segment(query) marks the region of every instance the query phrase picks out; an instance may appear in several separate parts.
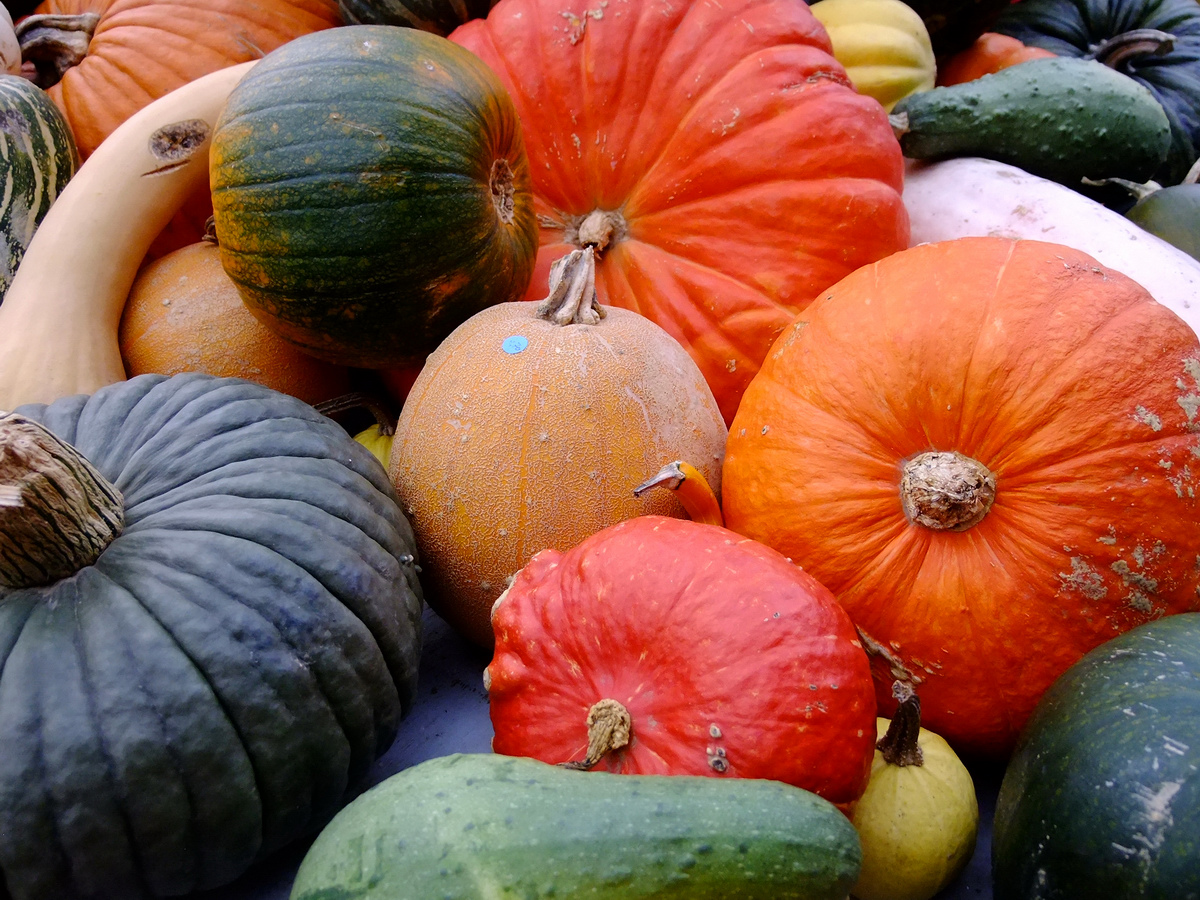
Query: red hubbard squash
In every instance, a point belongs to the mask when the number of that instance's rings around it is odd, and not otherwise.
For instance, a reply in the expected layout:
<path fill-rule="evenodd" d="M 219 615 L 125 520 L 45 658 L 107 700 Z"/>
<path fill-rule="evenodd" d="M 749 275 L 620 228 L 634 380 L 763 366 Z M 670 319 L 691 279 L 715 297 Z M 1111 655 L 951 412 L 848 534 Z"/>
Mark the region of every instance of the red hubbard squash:
<path fill-rule="evenodd" d="M 82 158 L 86 159 L 106 136 L 135 112 L 178 87 L 212 71 L 256 59 L 299 36 L 342 24 L 336 0 L 44 0 L 18 28 L 25 60 L 36 60 L 40 83 L 63 112 L 73 132 Z M 151 250 L 153 257 L 201 239 L 205 221 L 212 212 L 207 190 L 194 196 Z M 43 21 L 40 16 L 70 17 Z"/>
<path fill-rule="evenodd" d="M 632 0 L 603 4 L 574 0 L 508 0 L 450 35 L 493 67 L 514 99 L 523 125 L 541 231 L 538 261 L 527 299 L 539 299 L 551 263 L 578 246 L 591 243 L 600 254 L 596 280 L 600 302 L 638 311 L 660 325 L 688 349 L 704 374 L 727 420 L 774 338 L 820 291 L 858 267 L 907 246 L 908 221 L 900 200 L 902 158 L 881 106 L 853 90 L 843 68 L 833 59 L 827 35 L 805 4 L 787 0 L 731 0 L 717 4 Z"/>
<path fill-rule="evenodd" d="M 1200 345 L 1190 327 L 1133 281 L 1073 249 L 1041 242 L 969 238 L 915 247 L 853 274 L 827 291 L 781 338 L 748 391 L 731 429 L 722 488 L 727 527 L 768 543 L 793 559 L 833 591 L 858 625 L 874 661 L 880 706 L 890 711 L 892 680 L 907 680 L 920 692 L 926 725 L 960 748 L 995 755 L 1006 754 L 1036 702 L 1057 676 L 1096 645 L 1151 618 L 1200 608 Z"/>
<path fill-rule="evenodd" d="M 956 54 L 937 70 L 937 85 L 948 86 L 968 82 L 1030 60 L 1056 56 L 1051 51 L 1032 46 L 1027 46 L 1015 38 L 992 32 L 987 32 L 979 36 L 972 45 Z"/>
<path fill-rule="evenodd" d="M 866 788 L 876 739 L 875 710 L 869 663 L 849 618 L 825 587 L 772 549 L 716 526 L 657 516 L 643 516 L 606 528 L 566 552 L 543 550 L 525 566 L 493 609 L 496 652 L 485 673 L 496 752 L 621 773 L 699 775 L 774 779 L 802 787 L 838 804 L 854 801 Z"/>

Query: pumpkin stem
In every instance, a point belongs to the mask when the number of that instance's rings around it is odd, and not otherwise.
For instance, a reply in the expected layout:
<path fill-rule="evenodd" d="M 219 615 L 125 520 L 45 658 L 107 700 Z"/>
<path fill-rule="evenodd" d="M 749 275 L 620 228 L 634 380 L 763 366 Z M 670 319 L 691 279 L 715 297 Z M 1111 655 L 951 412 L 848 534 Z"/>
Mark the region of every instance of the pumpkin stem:
<path fill-rule="evenodd" d="M 1191 167 L 1180 183 L 1186 185 L 1196 184 L 1200 177 L 1200 158 L 1198 158 Z"/>
<path fill-rule="evenodd" d="M 15 589 L 50 584 L 91 565 L 124 527 L 124 508 L 122 494 L 75 449 L 41 425 L 15 413 L 0 414 L 0 481 L 5 487 L 0 505 L 0 587 Z"/>
<path fill-rule="evenodd" d="M 889 123 L 892 128 L 894 136 L 898 140 L 908 133 L 910 129 L 909 117 L 907 112 L 888 114 L 888 119 Z"/>
<path fill-rule="evenodd" d="M 1126 179 L 1114 177 L 1096 179 L 1092 179 L 1085 176 L 1081 180 L 1084 185 L 1101 187 L 1112 184 L 1123 188 L 1127 191 L 1137 200 L 1141 200 L 1162 189 L 1162 185 L 1154 181 L 1149 181 L 1145 183 L 1139 183 Z"/>
<path fill-rule="evenodd" d="M 664 486 L 674 491 L 691 520 L 724 527 L 723 516 L 718 499 L 702 473 L 684 461 L 676 460 L 665 465 L 658 473 L 635 488 L 633 494 L 638 497 L 655 487 Z"/>
<path fill-rule="evenodd" d="M 23 60 L 34 64 L 37 76 L 32 80 L 41 88 L 46 89 L 58 83 L 68 69 L 80 63 L 86 57 L 88 48 L 100 18 L 98 13 L 88 12 L 75 15 L 60 15 L 46 14 L 29 16 L 17 23 L 14 29 L 20 45 Z"/>
<path fill-rule="evenodd" d="M 590 245 L 572 251 L 552 264 L 549 279 L 549 295 L 541 301 L 536 310 L 538 316 L 559 325 L 580 324 L 595 325 L 607 314 L 598 303 L 595 287 L 595 253 Z"/>
<path fill-rule="evenodd" d="M 362 392 L 351 392 L 317 404 L 313 407 L 320 413 L 328 417 L 354 409 L 365 409 L 373 416 L 382 436 L 394 436 L 397 420 L 386 405 L 373 395 Z"/>
<path fill-rule="evenodd" d="M 500 220 L 505 224 L 511 224 L 515 217 L 515 176 L 507 160 L 503 158 L 497 158 L 492 165 L 489 181 L 489 187 L 494 207 Z"/>
<path fill-rule="evenodd" d="M 954 451 L 947 452 L 932 451 L 919 454 L 903 463 L 900 485 L 900 496 L 904 512 L 909 521 L 936 530 L 964 531 L 978 524 L 987 514 L 995 499 L 996 480 L 994 474 L 978 461 Z"/>
<path fill-rule="evenodd" d="M 888 764 L 898 766 L 923 766 L 923 753 L 917 742 L 921 726 L 920 701 L 913 689 L 907 682 L 894 681 L 892 691 L 893 697 L 900 702 L 883 738 L 875 745 Z"/>
<path fill-rule="evenodd" d="M 1112 37 L 1091 46 L 1085 58 L 1093 59 L 1118 71 L 1127 70 L 1130 64 L 1145 56 L 1164 56 L 1174 48 L 1175 35 L 1151 28 L 1132 30 Z"/>
<path fill-rule="evenodd" d="M 631 717 L 626 707 L 618 701 L 611 699 L 602 699 L 591 707 L 587 715 L 588 745 L 585 760 L 565 762 L 558 765 L 566 768 L 580 770 L 587 770 L 592 768 L 610 751 L 622 748 L 628 744 L 631 736 L 632 726 Z"/>

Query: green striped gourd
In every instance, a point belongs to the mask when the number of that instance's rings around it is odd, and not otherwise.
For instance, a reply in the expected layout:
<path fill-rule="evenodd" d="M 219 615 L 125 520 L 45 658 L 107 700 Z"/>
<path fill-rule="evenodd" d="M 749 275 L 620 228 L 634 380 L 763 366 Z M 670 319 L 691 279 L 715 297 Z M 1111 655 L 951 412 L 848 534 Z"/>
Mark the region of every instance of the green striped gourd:
<path fill-rule="evenodd" d="M 0 232 L 3 238 L 3 251 L 0 255 L 0 297 L 6 292 L 37 227 L 53 202 L 79 166 L 79 157 L 71 131 L 61 113 L 43 90 L 21 76 L 0 75 L 0 174 L 4 182 L 0 190 Z"/>

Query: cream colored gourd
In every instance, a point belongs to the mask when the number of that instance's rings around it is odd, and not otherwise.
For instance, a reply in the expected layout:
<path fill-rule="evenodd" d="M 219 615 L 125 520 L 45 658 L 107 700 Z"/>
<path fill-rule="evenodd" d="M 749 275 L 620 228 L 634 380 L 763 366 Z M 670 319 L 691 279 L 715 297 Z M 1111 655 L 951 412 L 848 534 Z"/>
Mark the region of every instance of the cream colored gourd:
<path fill-rule="evenodd" d="M 901 702 L 892 720 L 877 719 L 878 742 L 867 789 L 854 808 L 852 820 L 859 834 L 863 855 L 862 870 L 851 894 L 860 900 L 929 900 L 951 882 L 971 860 L 980 818 L 972 777 L 947 743 L 939 736 L 920 727 L 920 701 L 908 685 L 897 681 L 892 692 Z"/>
<path fill-rule="evenodd" d="M 919 14 L 901 0 L 822 0 L 809 8 L 826 29 L 832 44 L 835 58 L 846 68 L 848 76 L 857 91 L 878 100 L 888 112 L 902 97 L 934 87 L 936 76 L 935 56 L 927 29 Z"/>
<path fill-rule="evenodd" d="M 209 137 L 231 89 L 255 62 L 219 70 L 181 87 L 141 110 L 110 135 L 77 172 L 50 209 L 29 246 L 0 308 L 0 410 L 26 403 L 45 402 L 76 393 L 89 393 L 126 377 L 118 346 L 118 328 L 124 303 L 148 246 L 186 199 L 207 181 Z"/>
<path fill-rule="evenodd" d="M 1127 275 L 1144 286 L 1156 300 L 1171 309 L 1200 334 L 1200 262 L 1117 213 L 1071 189 L 1003 163 L 977 158 L 958 158 L 935 163 L 907 163 L 903 197 L 911 222 L 910 246 L 971 236 L 993 236 L 1054 242 L 1084 251 L 1106 266 Z"/>
<path fill-rule="evenodd" d="M 9 74 L 20 75 L 22 67 L 22 57 L 19 42 L 16 36 L 12 19 L 7 7 L 0 6 L 0 67 Z"/>

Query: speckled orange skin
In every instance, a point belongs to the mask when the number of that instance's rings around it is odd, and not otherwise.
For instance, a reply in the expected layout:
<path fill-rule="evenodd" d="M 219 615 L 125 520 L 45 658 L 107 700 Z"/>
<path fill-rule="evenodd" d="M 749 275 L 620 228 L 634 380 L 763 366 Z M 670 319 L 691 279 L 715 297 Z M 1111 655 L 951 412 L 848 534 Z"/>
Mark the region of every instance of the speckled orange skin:
<path fill-rule="evenodd" d="M 121 354 L 130 377 L 145 373 L 172 374 L 189 371 L 247 379 L 314 404 L 345 393 L 350 389 L 347 369 L 309 357 L 258 322 L 244 305 L 235 287 L 223 270 L 216 245 L 197 242 L 143 266 L 131 290 L 122 318 L 119 335 Z"/>
<path fill-rule="evenodd" d="M 1039 697 L 1059 674 L 1097 644 L 1151 618 L 1200 608 L 1200 347 L 1190 327 L 1136 284 L 1078 251 L 1043 242 L 967 238 L 912 248 L 855 273 L 827 291 L 780 337 L 748 391 L 731 429 L 723 478 L 723 504 L 728 527 L 766 542 L 802 565 L 833 591 L 877 650 L 873 656 L 880 708 L 890 715 L 892 678 L 911 679 L 921 698 L 924 723 L 963 752 L 1006 755 Z M 936 531 L 907 521 L 898 494 L 903 461 L 929 450 L 957 451 L 984 464 L 996 477 L 995 503 L 980 523 L 962 532 Z"/>
<path fill-rule="evenodd" d="M 616 699 L 628 709 L 632 722 L 630 744 L 603 757 L 596 769 L 632 774 L 682 774 L 773 779 L 802 787 L 841 805 L 859 798 L 867 784 L 875 743 L 875 705 L 869 663 L 848 617 L 825 587 L 772 549 L 716 526 L 647 515 L 607 528 L 567 552 L 543 551 L 522 570 L 494 613 L 496 653 L 487 669 L 495 752 L 537 758 L 553 764 L 586 757 L 588 710 L 600 699 Z"/>
<path fill-rule="evenodd" d="M 598 325 L 556 325 L 535 316 L 535 303 L 515 302 L 489 307 L 460 326 L 432 353 L 409 393 L 397 426 L 388 472 L 418 540 L 426 599 L 438 614 L 475 643 L 491 647 L 490 609 L 511 576 L 544 547 L 567 549 L 605 526 L 649 512 L 684 517 L 683 507 L 671 491 L 651 491 L 638 499 L 632 489 L 674 458 L 689 459 L 708 479 L 719 478 L 726 431 L 718 408 L 698 369 L 677 342 L 648 320 L 627 310 L 610 309 Z M 518 352 L 505 352 L 505 339 L 519 337 L 529 343 Z"/>
<path fill-rule="evenodd" d="M 493 67 L 513 98 L 523 124 L 540 230 L 540 248 L 527 300 L 540 298 L 551 263 L 573 248 L 571 228 L 594 210 L 619 211 L 628 227 L 600 256 L 595 280 L 601 302 L 639 311 L 659 324 L 688 349 L 704 373 L 728 421 L 772 342 L 794 315 L 824 289 L 858 267 L 908 246 L 909 225 L 900 197 L 903 159 L 881 105 L 855 92 L 832 52 L 826 32 L 803 4 L 788 0 L 723 0 L 719 3 L 655 0 L 505 0 L 483 20 L 469 21 L 450 35 Z"/>

